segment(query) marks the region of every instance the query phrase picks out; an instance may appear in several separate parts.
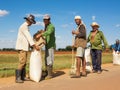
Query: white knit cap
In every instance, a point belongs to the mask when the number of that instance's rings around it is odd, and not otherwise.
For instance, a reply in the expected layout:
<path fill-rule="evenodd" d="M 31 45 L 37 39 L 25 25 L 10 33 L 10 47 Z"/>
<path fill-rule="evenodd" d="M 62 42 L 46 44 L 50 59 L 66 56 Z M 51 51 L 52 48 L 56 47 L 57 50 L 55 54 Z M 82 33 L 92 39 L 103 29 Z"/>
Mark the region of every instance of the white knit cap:
<path fill-rule="evenodd" d="M 75 16 L 74 20 L 75 19 L 80 19 L 81 21 L 81 16 Z"/>

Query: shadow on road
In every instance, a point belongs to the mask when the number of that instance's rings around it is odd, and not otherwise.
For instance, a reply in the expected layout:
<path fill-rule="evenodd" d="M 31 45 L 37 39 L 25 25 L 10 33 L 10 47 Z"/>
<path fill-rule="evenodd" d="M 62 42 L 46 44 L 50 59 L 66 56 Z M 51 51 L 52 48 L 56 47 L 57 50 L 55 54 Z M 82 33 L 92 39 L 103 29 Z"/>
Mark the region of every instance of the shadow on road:
<path fill-rule="evenodd" d="M 56 71 L 54 72 L 53 73 L 53 78 L 66 74 L 65 73 L 64 71 Z M 42 71 L 42 76 L 41 81 L 46 79 L 44 78 L 49 74 L 45 71 Z"/>
<path fill-rule="evenodd" d="M 53 74 L 53 78 L 60 76 L 65 74 L 65 72 L 63 71 L 55 71 Z"/>
<path fill-rule="evenodd" d="M 102 71 L 108 72 L 110 71 L 106 69 L 102 69 Z"/>

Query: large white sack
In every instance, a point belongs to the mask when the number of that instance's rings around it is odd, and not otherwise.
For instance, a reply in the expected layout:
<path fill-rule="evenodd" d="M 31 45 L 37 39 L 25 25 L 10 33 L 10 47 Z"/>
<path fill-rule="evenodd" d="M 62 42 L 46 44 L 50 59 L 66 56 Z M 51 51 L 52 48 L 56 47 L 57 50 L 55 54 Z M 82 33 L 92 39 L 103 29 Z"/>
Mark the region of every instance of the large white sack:
<path fill-rule="evenodd" d="M 42 62 L 41 55 L 40 51 L 38 51 L 34 50 L 31 54 L 30 61 L 30 79 L 36 82 L 39 82 L 41 78 L 42 74 Z"/>
<path fill-rule="evenodd" d="M 91 62 L 91 61 L 90 48 L 86 48 L 88 49 L 85 49 L 85 54 L 86 66 L 86 70 L 91 72 L 92 71 Z"/>
<path fill-rule="evenodd" d="M 115 51 L 113 51 L 113 64 L 120 65 L 120 54 L 115 53 Z"/>

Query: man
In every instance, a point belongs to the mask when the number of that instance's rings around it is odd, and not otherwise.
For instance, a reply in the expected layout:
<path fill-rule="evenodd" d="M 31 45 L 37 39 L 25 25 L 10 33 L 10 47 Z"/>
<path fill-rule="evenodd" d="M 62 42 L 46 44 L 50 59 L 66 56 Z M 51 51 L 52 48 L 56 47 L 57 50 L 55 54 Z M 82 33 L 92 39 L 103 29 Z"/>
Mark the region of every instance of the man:
<path fill-rule="evenodd" d="M 115 44 L 113 45 L 112 46 L 113 51 L 117 53 L 120 53 L 120 41 L 117 39 Z"/>
<path fill-rule="evenodd" d="M 71 77 L 72 78 L 80 78 L 80 72 L 81 60 L 82 62 L 82 76 L 86 76 L 86 72 L 85 68 L 86 66 L 86 62 L 84 56 L 86 45 L 86 29 L 84 24 L 83 24 L 80 16 L 75 16 L 75 21 L 77 25 L 78 26 L 76 32 L 74 29 L 72 32 L 73 35 L 77 35 L 75 37 L 75 43 L 74 47 L 78 48 L 77 49 L 76 54 L 76 66 L 77 70 L 76 71 L 76 75 Z"/>
<path fill-rule="evenodd" d="M 44 15 L 43 20 L 43 21 L 45 25 L 45 32 L 38 36 L 37 38 L 41 37 L 39 36 L 44 36 L 46 38 L 45 53 L 45 63 L 47 70 L 48 75 L 47 76 L 45 79 L 48 80 L 46 79 L 51 79 L 53 77 L 52 72 L 53 68 L 54 54 L 54 50 L 56 45 L 55 42 L 55 28 L 51 22 L 50 21 L 51 19 L 49 15 L 48 14 Z"/>
<path fill-rule="evenodd" d="M 88 38 L 88 42 L 90 42 L 91 46 L 91 53 L 92 61 L 93 71 L 92 69 L 93 73 L 96 73 L 96 71 L 99 75 L 102 71 L 101 66 L 102 52 L 103 46 L 102 45 L 102 41 L 104 44 L 106 49 L 110 48 L 109 47 L 105 37 L 104 36 L 102 31 L 99 31 L 98 27 L 99 29 L 99 25 L 95 22 L 94 22 L 91 24 L 92 30 L 89 35 Z"/>
<path fill-rule="evenodd" d="M 16 83 L 23 83 L 24 79 L 25 80 L 26 73 L 25 66 L 26 68 L 27 56 L 27 52 L 29 49 L 29 45 L 38 50 L 40 48 L 37 46 L 35 46 L 35 44 L 29 32 L 29 26 L 31 26 L 31 25 L 36 23 L 35 19 L 34 21 L 35 17 L 33 15 L 29 15 L 29 16 L 24 18 L 26 21 L 21 25 L 19 29 L 18 34 L 16 45 L 16 50 L 18 50 L 19 56 L 19 62 L 18 69 L 16 71 Z"/>

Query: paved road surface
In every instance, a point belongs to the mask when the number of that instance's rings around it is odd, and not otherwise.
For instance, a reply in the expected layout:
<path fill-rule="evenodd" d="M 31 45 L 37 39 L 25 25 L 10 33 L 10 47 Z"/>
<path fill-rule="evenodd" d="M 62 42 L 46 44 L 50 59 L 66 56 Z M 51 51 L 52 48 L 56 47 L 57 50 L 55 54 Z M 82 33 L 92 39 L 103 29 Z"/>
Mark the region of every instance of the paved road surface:
<path fill-rule="evenodd" d="M 103 68 L 104 69 L 102 73 L 103 74 L 99 74 L 93 73 L 87 75 L 89 76 L 85 77 L 82 77 L 78 79 L 71 79 L 69 76 L 69 70 L 60 71 L 56 72 L 56 77 L 50 80 L 45 80 L 38 83 L 36 83 L 31 81 L 27 81 L 23 84 L 20 84 L 14 83 L 14 77 L 0 79 L 0 90 L 120 90 L 120 66 L 114 66 L 111 64 L 107 64 L 109 65 L 104 65 Z"/>

